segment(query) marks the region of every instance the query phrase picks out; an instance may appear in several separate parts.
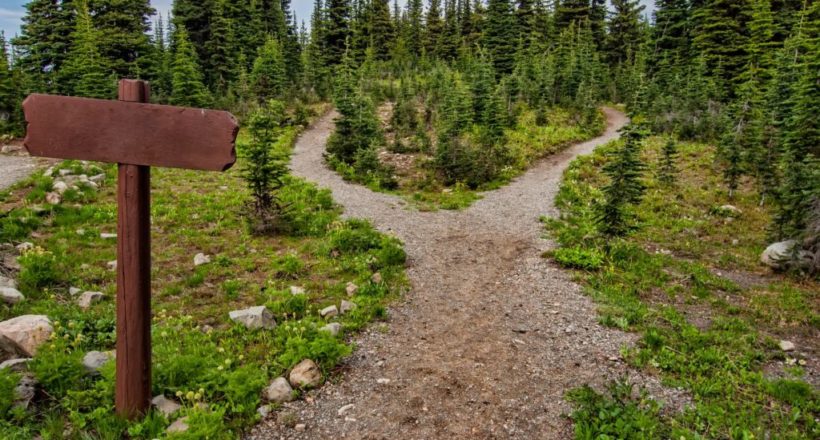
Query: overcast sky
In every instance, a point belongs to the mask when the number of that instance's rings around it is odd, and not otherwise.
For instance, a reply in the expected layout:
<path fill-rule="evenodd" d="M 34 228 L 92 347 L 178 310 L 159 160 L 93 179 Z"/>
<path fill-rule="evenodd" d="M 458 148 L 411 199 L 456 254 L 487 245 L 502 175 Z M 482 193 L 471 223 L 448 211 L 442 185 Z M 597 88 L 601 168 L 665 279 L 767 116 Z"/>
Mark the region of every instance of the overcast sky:
<path fill-rule="evenodd" d="M 19 33 L 20 22 L 25 10 L 24 5 L 29 0 L 0 0 L 0 30 L 4 31 L 7 38 L 10 38 Z M 309 23 L 314 1 L 312 0 L 292 0 L 292 4 L 299 21 L 304 21 Z M 169 11 L 172 0 L 150 0 L 153 6 L 164 15 Z M 654 0 L 642 0 L 643 3 L 651 7 L 654 3 Z M 399 0 L 399 3 L 403 5 L 406 0 Z"/>

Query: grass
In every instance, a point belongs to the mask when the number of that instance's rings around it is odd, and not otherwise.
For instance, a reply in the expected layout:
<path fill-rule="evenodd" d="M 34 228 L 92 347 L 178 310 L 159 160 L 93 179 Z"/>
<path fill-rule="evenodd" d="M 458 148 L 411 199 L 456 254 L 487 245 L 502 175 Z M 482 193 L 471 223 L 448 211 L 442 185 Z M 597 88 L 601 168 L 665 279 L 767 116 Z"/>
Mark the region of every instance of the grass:
<path fill-rule="evenodd" d="M 395 179 L 398 183 L 398 188 L 386 188 L 375 176 L 361 175 L 352 167 L 336 160 L 331 160 L 330 165 L 347 180 L 364 184 L 373 190 L 395 194 L 403 198 L 413 207 L 421 211 L 450 210 L 464 210 L 481 198 L 481 193 L 500 188 L 524 172 L 537 160 L 560 151 L 578 142 L 584 141 L 601 133 L 605 127 L 603 116 L 591 127 L 581 127 L 568 110 L 555 107 L 546 112 L 546 119 L 548 123 L 540 125 L 536 124 L 536 111 L 526 110 L 521 113 L 515 127 L 505 130 L 506 144 L 509 150 L 509 162 L 495 179 L 476 188 L 470 188 L 462 183 L 449 186 L 443 184 L 432 164 L 433 153 L 423 151 L 407 154 L 394 154 L 394 157 L 409 159 L 410 166 L 398 167 L 395 171 Z M 395 134 L 389 124 L 389 115 L 382 115 L 382 126 L 388 140 L 395 138 Z M 429 130 L 427 136 L 432 139 L 436 137 L 433 130 Z"/>
<path fill-rule="evenodd" d="M 693 404 L 679 413 L 658 410 L 659 404 L 643 393 L 627 392 L 631 385 L 619 382 L 600 392 L 585 387 L 570 392 L 577 438 L 664 438 L 687 439 L 714 438 L 750 439 L 755 438 L 803 439 L 819 437 L 820 395 L 806 380 L 806 355 L 816 349 L 815 335 L 820 326 L 818 282 L 798 275 L 774 274 L 757 262 L 766 244 L 766 229 L 772 215 L 769 205 L 762 205 L 751 182 L 745 182 L 732 200 L 727 196 L 713 147 L 695 143 L 681 143 L 676 185 L 664 186 L 656 180 L 658 155 L 663 139 L 649 138 L 643 157 L 650 166 L 645 179 L 648 190 L 641 204 L 634 208 L 639 228 L 623 239 L 601 237 L 595 224 L 595 207 L 606 179 L 601 170 L 609 146 L 574 161 L 566 173 L 557 201 L 562 212 L 562 219 L 550 222 L 549 229 L 563 247 L 552 254 L 558 263 L 578 270 L 587 292 L 597 303 L 601 323 L 643 335 L 635 347 L 624 347 L 622 355 L 634 367 L 658 375 L 666 386 L 684 388 L 692 395 Z M 799 347 L 796 353 L 780 351 L 778 340 L 791 340 Z M 742 210 L 735 217 L 718 208 L 728 203 Z"/>
<path fill-rule="evenodd" d="M 379 233 L 364 221 L 342 220 L 329 192 L 297 178 L 289 178 L 280 196 L 290 207 L 287 218 L 293 233 L 271 237 L 250 235 L 240 211 L 249 196 L 239 176 L 243 160 L 240 147 L 238 165 L 225 174 L 163 169 L 152 169 L 153 393 L 176 398 L 184 405 L 179 415 L 188 415 L 189 432 L 173 438 L 235 438 L 258 418 L 262 387 L 300 361 L 311 357 L 328 376 L 351 350 L 343 335 L 386 316 L 386 304 L 404 289 L 404 253 L 398 240 Z M 116 240 L 100 238 L 100 233 L 116 231 L 115 166 L 101 166 L 107 177 L 101 190 L 67 194 L 65 203 L 52 207 L 41 202 L 51 181 L 37 174 L 3 196 L 7 214 L 0 219 L 0 235 L 5 242 L 31 241 L 38 247 L 20 257 L 20 286 L 27 299 L 14 306 L 0 305 L 0 320 L 24 314 L 47 314 L 56 327 L 53 339 L 41 348 L 30 367 L 41 387 L 30 412 L 11 409 L 0 397 L 0 437 L 14 439 L 32 438 L 36 433 L 45 438 L 130 438 L 147 439 L 162 437 L 170 421 L 155 411 L 133 424 L 113 416 L 113 362 L 109 362 L 97 378 L 84 373 L 80 362 L 87 350 L 109 351 L 115 347 L 115 273 L 105 264 L 116 258 Z M 228 311 L 265 304 L 279 323 L 275 330 L 252 331 L 229 321 Z M 354 311 L 339 318 L 344 330 L 339 338 L 317 330 L 325 324 L 317 311 L 344 298 L 359 305 Z M 67 291 L 72 287 L 105 292 L 106 299 L 86 312 L 80 309 Z M 291 127 L 277 148 L 290 148 L 299 130 Z M 200 252 L 213 256 L 211 263 L 194 268 L 193 256 Z M 68 161 L 58 167 L 87 173 L 92 166 Z M 354 298 L 347 298 L 346 283 L 354 282 L 360 287 Z M 290 285 L 306 289 L 305 297 L 291 295 Z M 383 275 L 381 284 L 370 280 L 376 271 Z"/>

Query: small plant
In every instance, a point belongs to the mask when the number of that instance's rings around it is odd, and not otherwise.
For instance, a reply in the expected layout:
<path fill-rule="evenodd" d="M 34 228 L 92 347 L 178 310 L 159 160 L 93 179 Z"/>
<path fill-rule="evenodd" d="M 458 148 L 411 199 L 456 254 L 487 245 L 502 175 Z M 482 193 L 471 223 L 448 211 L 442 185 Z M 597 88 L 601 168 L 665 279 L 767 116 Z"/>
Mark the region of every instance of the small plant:
<path fill-rule="evenodd" d="M 573 247 L 569 248 L 560 248 L 555 251 L 553 255 L 556 262 L 562 266 L 573 269 L 589 270 L 590 271 L 599 269 L 603 264 L 603 256 L 600 251 L 593 249 L 587 249 L 579 247 Z"/>
<path fill-rule="evenodd" d="M 676 179 L 677 169 L 676 161 L 678 153 L 677 144 L 674 139 L 668 138 L 661 150 L 660 164 L 658 170 L 658 180 L 665 185 L 669 186 L 673 185 Z"/>
<path fill-rule="evenodd" d="M 43 288 L 55 285 L 61 280 L 62 274 L 59 268 L 56 255 L 39 247 L 36 247 L 25 252 L 18 259 L 21 269 L 18 280 L 21 286 L 24 291 L 34 293 Z"/>
<path fill-rule="evenodd" d="M 276 148 L 277 141 L 282 133 L 285 116 L 285 105 L 280 101 L 272 100 L 251 115 L 248 126 L 251 139 L 244 147 L 244 152 L 247 158 L 247 165 L 243 171 L 243 175 L 253 196 L 253 200 L 248 204 L 247 215 L 252 232 L 261 234 L 278 232 L 283 228 L 282 219 L 285 207 L 278 200 L 277 193 L 284 185 L 284 179 L 288 172 L 287 164 L 288 156 L 287 152 L 281 151 Z"/>
<path fill-rule="evenodd" d="M 648 440 L 662 438 L 667 438 L 668 429 L 660 418 L 660 404 L 648 398 L 644 391 L 636 397 L 633 392 L 633 386 L 625 378 L 610 384 L 605 394 L 599 394 L 587 385 L 571 391 L 567 395 L 567 399 L 574 404 L 575 409 L 571 416 L 575 424 L 576 439 L 643 439 Z"/>
<path fill-rule="evenodd" d="M 637 204 L 641 199 L 646 186 L 640 180 L 646 165 L 640 159 L 641 144 L 648 132 L 641 125 L 632 123 L 623 128 L 621 132 L 624 139 L 622 147 L 611 152 L 609 163 L 604 165 L 603 171 L 610 179 L 610 183 L 603 189 L 604 201 L 599 207 L 597 222 L 599 228 L 604 234 L 612 236 L 623 235 L 633 228 L 631 224 L 631 216 L 628 210 L 630 205 Z"/>

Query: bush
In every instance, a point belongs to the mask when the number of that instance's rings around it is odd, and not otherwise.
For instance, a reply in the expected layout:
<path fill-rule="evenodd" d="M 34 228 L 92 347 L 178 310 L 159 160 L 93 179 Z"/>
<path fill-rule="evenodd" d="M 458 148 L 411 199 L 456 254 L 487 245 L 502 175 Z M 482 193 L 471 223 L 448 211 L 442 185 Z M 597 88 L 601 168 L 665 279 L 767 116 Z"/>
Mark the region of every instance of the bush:
<path fill-rule="evenodd" d="M 18 280 L 23 291 L 27 293 L 35 293 L 41 289 L 47 287 L 57 284 L 62 279 L 62 273 L 58 265 L 57 257 L 52 253 L 36 246 L 35 248 L 27 251 L 22 255 L 18 259 L 21 269 Z"/>
<path fill-rule="evenodd" d="M 633 386 L 624 380 L 620 380 L 610 384 L 606 394 L 599 394 L 587 385 L 571 391 L 567 395 L 567 399 L 574 404 L 576 410 L 570 415 L 575 424 L 575 430 L 576 438 L 587 439 L 642 439 L 649 440 L 661 438 L 668 438 L 667 431 L 660 418 L 660 406 L 654 401 L 643 395 L 639 397 L 633 396 Z"/>
<path fill-rule="evenodd" d="M 602 253 L 596 249 L 587 249 L 579 247 L 572 247 L 570 248 L 560 248 L 554 251 L 553 257 L 557 263 L 566 268 L 586 270 L 590 271 L 599 269 L 603 264 L 604 259 Z"/>

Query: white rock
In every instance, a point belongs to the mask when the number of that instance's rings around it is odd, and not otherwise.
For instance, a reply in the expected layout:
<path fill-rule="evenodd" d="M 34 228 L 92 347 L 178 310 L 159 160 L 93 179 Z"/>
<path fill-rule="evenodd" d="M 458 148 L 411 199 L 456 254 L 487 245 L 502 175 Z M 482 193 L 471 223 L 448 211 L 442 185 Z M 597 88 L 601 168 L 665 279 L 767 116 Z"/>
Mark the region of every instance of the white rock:
<path fill-rule="evenodd" d="M 166 398 L 164 395 L 156 395 L 151 401 L 154 408 L 155 408 L 166 417 L 169 417 L 183 407 L 174 400 Z"/>
<path fill-rule="evenodd" d="M 23 253 L 30 250 L 34 248 L 34 244 L 30 242 L 24 242 L 19 244 L 14 248 L 16 248 L 18 252 Z"/>
<path fill-rule="evenodd" d="M 97 351 L 92 351 L 85 354 L 82 363 L 85 369 L 90 373 L 94 374 L 98 373 L 100 368 L 108 362 L 112 357 L 110 353 L 108 353 Z"/>
<path fill-rule="evenodd" d="M 199 266 L 210 263 L 211 261 L 211 257 L 202 253 L 199 253 L 195 255 L 194 260 L 194 264 L 195 266 Z"/>
<path fill-rule="evenodd" d="M 0 287 L 4 287 L 15 288 L 17 287 L 17 284 L 15 280 L 4 276 L 0 276 Z"/>
<path fill-rule="evenodd" d="M 346 314 L 355 309 L 358 306 L 354 303 L 349 301 L 343 300 L 341 302 L 340 309 L 340 313 L 342 314 Z"/>
<path fill-rule="evenodd" d="M 258 328 L 272 329 L 276 327 L 276 323 L 270 311 L 264 306 L 258 306 L 246 309 L 231 311 L 229 314 L 230 319 L 244 325 L 250 329 L 260 329 Z"/>
<path fill-rule="evenodd" d="M 97 183 L 100 183 L 104 181 L 106 176 L 105 174 L 99 174 L 97 175 L 96 175 L 89 177 L 89 181 Z"/>
<path fill-rule="evenodd" d="M 330 323 L 320 328 L 319 330 L 328 332 L 333 336 L 338 336 L 341 331 L 342 327 L 343 326 L 339 323 L 333 322 L 335 323 Z"/>
<path fill-rule="evenodd" d="M 71 296 L 75 296 L 83 292 L 81 289 L 74 287 L 70 287 L 69 289 L 69 293 Z"/>
<path fill-rule="evenodd" d="M 23 147 L 18 145 L 4 145 L 0 151 L 0 153 L 5 154 L 9 154 L 16 153 L 21 151 Z"/>
<path fill-rule="evenodd" d="M 77 302 L 80 307 L 84 309 L 90 308 L 94 304 L 99 302 L 103 300 L 104 296 L 102 292 L 96 292 L 88 291 L 82 293 L 78 299 Z"/>
<path fill-rule="evenodd" d="M 306 424 L 302 423 L 298 424 L 296 424 L 294 428 L 296 432 L 302 432 L 306 431 Z"/>
<path fill-rule="evenodd" d="M 346 286 L 346 294 L 350 297 L 354 296 L 357 292 L 358 294 L 359 287 L 355 284 L 351 282 L 348 282 Z"/>
<path fill-rule="evenodd" d="M 18 372 L 18 373 L 26 371 L 28 368 L 28 363 L 33 360 L 30 358 L 19 358 L 17 359 L 11 359 L 0 363 L 0 370 L 7 369 L 13 372 Z"/>
<path fill-rule="evenodd" d="M 271 406 L 269 405 L 262 405 L 257 409 L 257 413 L 259 414 L 261 418 L 265 418 L 269 415 L 272 410 Z"/>
<path fill-rule="evenodd" d="M 336 305 L 332 305 L 322 309 L 320 312 L 320 315 L 325 318 L 330 318 L 334 317 L 338 315 L 338 309 Z"/>
<path fill-rule="evenodd" d="M 280 404 L 294 400 L 293 390 L 288 380 L 283 377 L 278 377 L 272 381 L 268 387 L 263 392 L 264 396 L 268 401 Z"/>
<path fill-rule="evenodd" d="M 12 342 L 19 351 L 28 357 L 32 357 L 36 354 L 39 347 L 48 340 L 53 332 L 53 328 L 48 317 L 44 315 L 24 315 L 1 322 L 0 323 L 0 334 L 8 341 Z"/>
<path fill-rule="evenodd" d="M 63 169 L 59 170 L 59 175 L 62 176 L 66 176 L 72 174 L 72 171 L 67 169 Z"/>
<path fill-rule="evenodd" d="M 166 433 L 170 434 L 175 433 L 182 433 L 187 431 L 189 427 L 187 423 L 188 418 L 187 416 L 179 419 L 175 421 L 166 429 Z"/>
<path fill-rule="evenodd" d="M 117 269 L 117 260 L 113 260 L 106 263 L 108 269 L 113 271 Z"/>
<path fill-rule="evenodd" d="M 794 343 L 790 341 L 784 340 L 779 341 L 779 346 L 783 351 L 787 352 L 794 351 L 796 347 Z"/>
<path fill-rule="evenodd" d="M 54 172 L 54 168 L 52 167 L 50 167 L 44 171 L 43 176 L 47 177 L 51 177 L 52 176 Z"/>
<path fill-rule="evenodd" d="M 742 214 L 742 210 L 732 205 L 727 204 L 720 207 L 720 211 L 727 212 L 733 215 L 738 215 Z"/>
<path fill-rule="evenodd" d="M 347 404 L 338 409 L 337 414 L 340 417 L 344 416 L 347 413 L 354 408 L 355 408 L 355 404 Z"/>
<path fill-rule="evenodd" d="M 64 181 L 58 180 L 53 183 L 52 187 L 53 191 L 59 194 L 64 194 L 69 188 L 68 184 Z"/>
<path fill-rule="evenodd" d="M 304 288 L 297 286 L 291 286 L 289 287 L 291 295 L 304 295 L 306 292 Z"/>
<path fill-rule="evenodd" d="M 760 262 L 774 269 L 783 269 L 791 263 L 795 262 L 794 257 L 797 256 L 797 262 L 811 258 L 810 252 L 794 249 L 799 243 L 795 240 L 787 240 L 780 242 L 774 243 L 768 246 L 761 255 Z"/>
<path fill-rule="evenodd" d="M 26 298 L 17 289 L 9 287 L 0 287 L 0 300 L 8 304 L 15 304 L 21 302 Z"/>
<path fill-rule="evenodd" d="M 380 284 L 383 282 L 383 278 L 381 274 L 379 272 L 372 274 L 371 279 L 372 283 L 376 284 Z"/>
<path fill-rule="evenodd" d="M 48 204 L 53 205 L 57 205 L 61 203 L 62 199 L 60 194 L 55 192 L 49 192 L 48 194 L 47 192 L 45 199 Z"/>
<path fill-rule="evenodd" d="M 384 378 L 379 378 L 378 380 L 377 378 L 377 383 L 381 385 L 385 385 L 390 383 L 390 379 Z"/>
<path fill-rule="evenodd" d="M 318 386 L 322 381 L 322 372 L 316 363 L 309 359 L 305 359 L 295 366 L 292 370 L 289 376 L 289 382 L 294 387 L 303 387 L 308 388 Z"/>
<path fill-rule="evenodd" d="M 101 239 L 115 239 L 117 238 L 117 234 L 115 233 L 101 233 L 100 236 Z"/>

